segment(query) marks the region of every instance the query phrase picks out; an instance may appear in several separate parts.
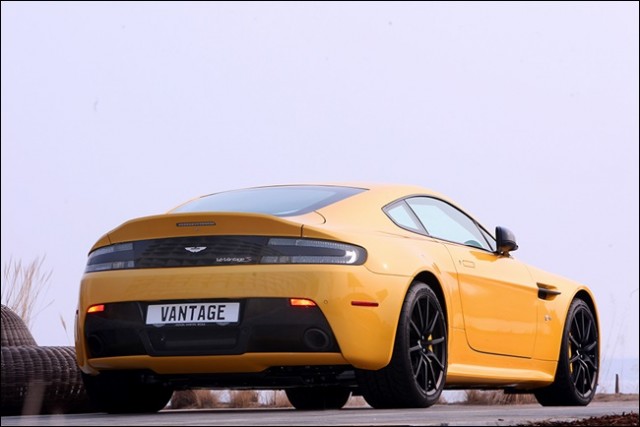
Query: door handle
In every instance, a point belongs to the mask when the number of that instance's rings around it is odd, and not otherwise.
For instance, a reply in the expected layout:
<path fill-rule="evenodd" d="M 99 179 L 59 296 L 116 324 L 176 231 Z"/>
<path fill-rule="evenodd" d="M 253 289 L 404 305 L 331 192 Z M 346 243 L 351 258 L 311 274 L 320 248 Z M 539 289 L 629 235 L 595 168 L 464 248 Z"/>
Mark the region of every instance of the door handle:
<path fill-rule="evenodd" d="M 467 260 L 460 260 L 459 263 L 463 266 L 469 268 L 475 268 L 475 264 L 473 261 Z"/>

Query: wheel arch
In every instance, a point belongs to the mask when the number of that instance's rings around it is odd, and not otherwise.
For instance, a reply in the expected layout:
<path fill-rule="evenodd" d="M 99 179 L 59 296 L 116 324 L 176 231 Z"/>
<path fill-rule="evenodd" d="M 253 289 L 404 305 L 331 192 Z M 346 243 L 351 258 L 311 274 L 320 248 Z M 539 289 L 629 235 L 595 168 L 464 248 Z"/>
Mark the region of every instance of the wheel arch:
<path fill-rule="evenodd" d="M 445 291 L 436 275 L 429 271 L 421 271 L 413 276 L 406 290 L 394 341 L 393 355 L 389 363 L 381 369 L 375 370 L 356 369 L 356 374 L 361 393 L 369 405 L 375 408 L 425 408 L 437 402 L 446 382 L 449 326 L 449 321 L 445 301 Z M 416 306 L 426 304 L 418 301 L 424 301 L 438 311 L 423 311 L 419 308 L 418 319 L 413 314 Z M 421 355 L 420 351 L 430 353 L 432 358 Z"/>
<path fill-rule="evenodd" d="M 599 375 L 601 347 L 600 343 L 601 338 L 598 313 L 596 307 L 595 300 L 589 290 L 582 288 L 577 290 L 573 296 L 568 301 L 566 318 L 562 330 L 562 338 L 559 343 L 558 359 L 555 365 L 554 380 L 552 384 L 534 391 L 535 397 L 542 406 L 584 406 L 590 403 L 596 393 Z M 582 338 L 579 333 L 577 341 L 571 340 L 577 347 L 576 351 L 570 349 L 575 345 L 568 342 L 567 334 L 571 327 L 572 317 L 578 308 L 572 311 L 574 304 L 586 305 L 586 307 L 591 313 L 595 322 L 596 340 L 596 349 L 584 344 L 588 337 Z M 573 373 L 576 368 L 573 364 L 572 357 L 584 365 L 584 369 L 578 370 L 575 378 Z M 581 361 L 590 359 L 592 350 L 596 359 L 591 365 L 593 369 L 589 369 L 589 364 Z M 582 378 L 583 382 L 578 382 L 578 378 Z M 592 372 L 587 376 L 586 371 Z M 584 337 L 584 323 L 582 327 Z M 588 383 L 585 379 L 589 379 Z"/>
<path fill-rule="evenodd" d="M 588 306 L 595 318 L 596 322 L 599 326 L 600 321 L 598 313 L 593 296 L 585 290 L 581 289 L 575 294 L 573 299 L 580 299 L 584 301 Z"/>
<path fill-rule="evenodd" d="M 553 341 L 555 342 L 552 352 L 554 358 L 556 367 L 553 373 L 555 378 L 557 372 L 558 364 L 562 355 L 562 339 L 564 332 L 571 305 L 576 300 L 582 300 L 588 307 L 594 316 L 598 330 L 598 344 L 600 348 L 601 337 L 600 330 L 599 318 L 594 298 L 588 291 L 584 289 L 578 289 L 576 293 L 568 299 L 564 308 L 562 327 L 558 332 L 558 339 Z"/>
<path fill-rule="evenodd" d="M 601 355 L 601 334 L 600 321 L 599 316 L 594 297 L 591 293 L 584 289 L 581 289 L 575 294 L 574 299 L 580 299 L 586 303 L 595 319 L 597 329 L 598 333 L 597 337 L 598 345 L 598 365 L 600 365 Z"/>
<path fill-rule="evenodd" d="M 432 289 L 436 295 L 441 306 L 445 313 L 445 319 L 447 319 L 447 328 L 450 325 L 448 307 L 442 286 L 440 282 L 436 276 L 432 272 L 428 271 L 422 271 L 414 277 L 413 281 L 419 281 L 424 283 Z"/>

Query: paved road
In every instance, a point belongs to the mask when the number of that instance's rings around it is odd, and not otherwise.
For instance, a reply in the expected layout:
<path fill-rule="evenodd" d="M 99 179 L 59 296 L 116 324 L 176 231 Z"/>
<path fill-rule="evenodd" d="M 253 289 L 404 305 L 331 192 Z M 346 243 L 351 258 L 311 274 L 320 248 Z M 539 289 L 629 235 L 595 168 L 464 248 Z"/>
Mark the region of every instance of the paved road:
<path fill-rule="evenodd" d="M 323 411 L 298 411 L 291 409 L 229 409 L 164 411 L 149 415 L 124 415 L 88 414 L 25 416 L 2 417 L 2 426 L 38 426 L 61 425 L 69 426 L 120 425 L 145 426 L 168 425 L 172 426 L 221 425 L 405 425 L 460 426 L 464 425 L 493 426 L 525 424 L 529 421 L 554 420 L 570 421 L 581 418 L 627 412 L 638 412 L 640 403 L 636 402 L 595 402 L 586 407 L 551 407 L 544 408 L 538 405 L 483 406 L 467 405 L 436 405 L 427 409 L 383 410 L 375 410 L 368 407 Z"/>

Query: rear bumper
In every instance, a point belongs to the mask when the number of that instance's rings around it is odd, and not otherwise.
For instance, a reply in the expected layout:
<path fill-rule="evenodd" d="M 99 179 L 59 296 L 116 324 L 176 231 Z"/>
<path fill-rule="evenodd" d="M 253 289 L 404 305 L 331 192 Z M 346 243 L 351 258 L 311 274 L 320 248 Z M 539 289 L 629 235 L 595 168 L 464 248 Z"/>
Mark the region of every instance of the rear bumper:
<path fill-rule="evenodd" d="M 403 300 L 410 282 L 408 277 L 376 274 L 361 266 L 311 265 L 270 265 L 123 270 L 85 274 L 82 280 L 76 328 L 76 348 L 79 365 L 85 373 L 94 374 L 101 370 L 146 369 L 163 374 L 259 372 L 275 366 L 348 365 L 364 369 L 379 369 L 387 365 L 391 357 L 396 327 Z M 188 326 L 180 331 L 146 326 L 143 319 L 146 307 L 150 302 L 209 301 L 222 299 L 241 302 L 247 310 L 239 325 L 225 329 L 221 326 Z M 137 318 L 111 320 L 98 317 L 87 318 L 87 308 L 95 304 L 132 309 L 139 314 Z M 286 306 L 288 298 L 305 298 L 313 300 L 319 307 L 311 309 Z M 376 307 L 353 306 L 352 301 L 376 302 Z M 307 331 L 317 329 L 327 336 L 326 342 L 320 339 L 321 334 L 310 337 Z M 97 340 L 112 340 L 102 349 L 92 339 L 92 335 Z M 124 341 L 125 346 L 111 345 L 119 340 Z"/>
<path fill-rule="evenodd" d="M 233 300 L 240 305 L 239 321 L 225 324 L 209 323 L 194 323 L 171 325 L 146 324 L 145 317 L 150 302 L 125 302 L 104 304 L 104 311 L 89 314 L 85 321 L 84 335 L 88 355 L 93 358 L 104 357 L 146 355 L 157 356 L 235 355 L 250 352 L 340 352 L 335 338 L 322 312 L 317 307 L 292 307 L 287 298 L 249 298 Z M 183 301 L 161 301 L 166 305 Z M 192 301 L 194 307 L 202 300 Z M 224 304 L 219 299 L 211 303 Z"/>
<path fill-rule="evenodd" d="M 325 364 L 312 366 L 277 366 L 264 369 L 258 372 L 204 374 L 200 372 L 179 374 L 173 373 L 157 373 L 148 369 L 130 369 L 102 371 L 100 377 L 110 378 L 111 381 L 133 381 L 139 384 L 162 384 L 175 390 L 199 388 L 218 389 L 240 388 L 263 389 L 277 389 L 316 386 L 339 386 L 355 389 L 357 385 L 356 375 L 351 365 L 330 365 Z"/>

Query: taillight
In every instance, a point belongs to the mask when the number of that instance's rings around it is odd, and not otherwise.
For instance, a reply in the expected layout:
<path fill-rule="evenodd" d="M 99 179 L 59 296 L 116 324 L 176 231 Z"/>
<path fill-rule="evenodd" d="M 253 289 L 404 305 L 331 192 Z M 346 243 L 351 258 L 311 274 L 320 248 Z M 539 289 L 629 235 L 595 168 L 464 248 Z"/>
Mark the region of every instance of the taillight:
<path fill-rule="evenodd" d="M 85 272 L 92 272 L 120 269 L 135 268 L 133 243 L 121 243 L 97 249 L 89 254 L 89 255 Z"/>
<path fill-rule="evenodd" d="M 359 246 L 338 242 L 322 240 L 286 238 L 272 238 L 268 240 L 267 248 L 270 254 L 261 257 L 260 263 L 265 264 L 334 264 L 357 265 L 363 264 L 366 259 L 366 250 Z"/>
<path fill-rule="evenodd" d="M 296 307 L 316 307 L 317 305 L 313 300 L 302 298 L 290 298 L 289 301 L 290 305 Z"/>
<path fill-rule="evenodd" d="M 97 305 L 93 305 L 88 308 L 87 311 L 88 315 L 90 313 L 95 313 L 102 312 L 106 309 L 105 308 L 104 304 L 99 304 Z"/>
<path fill-rule="evenodd" d="M 99 248 L 90 253 L 85 271 L 86 273 L 137 268 L 180 267 L 194 267 L 263 264 L 320 264 L 361 265 L 366 261 L 367 253 L 364 248 L 351 244 L 326 240 L 295 238 L 256 236 L 209 236 L 196 239 L 192 242 L 189 238 L 159 239 L 115 244 Z"/>

